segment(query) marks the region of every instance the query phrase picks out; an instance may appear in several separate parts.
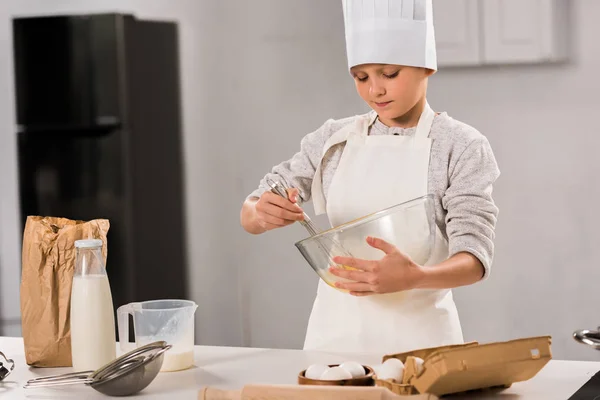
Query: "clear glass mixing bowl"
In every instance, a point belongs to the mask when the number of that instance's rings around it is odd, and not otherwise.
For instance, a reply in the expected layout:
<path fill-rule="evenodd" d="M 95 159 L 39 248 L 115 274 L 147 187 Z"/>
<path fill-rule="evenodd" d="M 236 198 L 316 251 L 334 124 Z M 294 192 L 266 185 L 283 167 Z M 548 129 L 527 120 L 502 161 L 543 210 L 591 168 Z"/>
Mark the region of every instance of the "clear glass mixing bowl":
<path fill-rule="evenodd" d="M 298 241 L 295 245 L 312 268 L 326 283 L 335 288 L 335 282 L 346 280 L 331 274 L 328 270 L 330 266 L 337 266 L 341 268 L 352 269 L 349 267 L 333 263 L 333 257 L 348 255 L 357 258 L 371 260 L 379 260 L 385 255 L 381 250 L 371 247 L 366 241 L 367 236 L 377 237 L 391 243 L 420 265 L 425 264 L 430 257 L 435 245 L 435 234 L 436 230 L 434 202 L 433 195 L 426 195 L 421 197 L 387 208 L 322 232 L 314 236 Z"/>

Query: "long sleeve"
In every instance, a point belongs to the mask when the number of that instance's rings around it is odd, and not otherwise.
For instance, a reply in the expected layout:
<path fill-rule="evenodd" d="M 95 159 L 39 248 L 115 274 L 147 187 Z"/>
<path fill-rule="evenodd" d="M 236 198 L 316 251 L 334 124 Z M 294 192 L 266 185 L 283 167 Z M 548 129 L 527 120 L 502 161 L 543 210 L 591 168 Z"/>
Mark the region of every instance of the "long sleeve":
<path fill-rule="evenodd" d="M 446 227 L 449 243 L 449 256 L 463 251 L 471 253 L 479 259 L 485 268 L 484 280 L 489 276 L 490 270 L 494 255 L 494 248 L 495 228 L 499 211 L 492 198 L 492 187 L 500 174 L 497 163 L 487 138 L 480 136 L 471 142 L 460 156 L 454 165 L 450 165 L 449 178 L 449 186 L 442 199 L 443 207 L 447 210 L 446 221 Z"/>

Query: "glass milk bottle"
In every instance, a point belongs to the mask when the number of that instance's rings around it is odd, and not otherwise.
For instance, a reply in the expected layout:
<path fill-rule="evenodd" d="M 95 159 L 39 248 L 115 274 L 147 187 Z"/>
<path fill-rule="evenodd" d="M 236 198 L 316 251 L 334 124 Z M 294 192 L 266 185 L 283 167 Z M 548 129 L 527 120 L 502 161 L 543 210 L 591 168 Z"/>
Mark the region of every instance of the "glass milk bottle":
<path fill-rule="evenodd" d="M 112 361 L 116 358 L 116 349 L 115 326 L 113 305 L 109 282 L 102 256 L 102 240 L 92 239 L 94 240 L 79 240 L 74 243 L 77 250 L 71 297 L 70 320 L 72 356 L 72 363 L 74 371 L 93 371 Z"/>

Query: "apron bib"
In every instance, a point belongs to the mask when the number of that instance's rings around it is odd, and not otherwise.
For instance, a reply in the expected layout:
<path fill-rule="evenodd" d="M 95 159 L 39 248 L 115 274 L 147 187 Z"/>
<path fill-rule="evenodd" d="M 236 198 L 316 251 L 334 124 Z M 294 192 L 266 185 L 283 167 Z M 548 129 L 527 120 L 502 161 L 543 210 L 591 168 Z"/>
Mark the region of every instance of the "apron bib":
<path fill-rule="evenodd" d="M 437 290 L 417 289 L 395 293 L 357 297 L 338 291 L 320 280 L 309 322 L 303 349 L 313 350 L 388 354 L 444 345 L 463 343 L 463 335 L 451 290 L 447 289 Z M 427 103 L 413 136 L 369 136 L 368 131 L 376 116 L 374 112 L 357 118 L 356 122 L 333 134 L 323 148 L 323 155 L 333 146 L 339 143 L 346 142 L 340 162 L 331 183 L 326 204 L 326 209 L 331 225 L 336 226 L 382 209 L 426 195 L 427 188 L 431 142 L 429 135 L 435 114 Z M 320 163 L 316 171 L 312 186 L 313 201 L 317 216 L 325 211 L 325 200 L 323 195 Z M 435 247 L 427 265 L 437 264 L 448 258 L 448 243 L 436 226 Z M 418 219 L 427 217 L 422 215 L 413 220 L 415 230 L 427 223 Z"/>

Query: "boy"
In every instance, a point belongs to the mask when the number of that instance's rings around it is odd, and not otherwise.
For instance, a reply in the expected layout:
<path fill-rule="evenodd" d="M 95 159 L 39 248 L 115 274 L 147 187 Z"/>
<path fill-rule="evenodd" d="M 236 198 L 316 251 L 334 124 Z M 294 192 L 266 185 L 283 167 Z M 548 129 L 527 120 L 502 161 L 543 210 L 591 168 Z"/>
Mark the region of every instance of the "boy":
<path fill-rule="evenodd" d="M 434 195 L 436 219 L 436 250 L 426 265 L 419 265 L 393 245 L 378 238 L 366 238 L 369 245 L 383 252 L 380 260 L 336 258 L 335 263 L 351 266 L 356 270 L 330 268 L 331 273 L 352 281 L 338 284 L 338 288 L 348 290 L 349 294 L 331 288 L 321 280 L 307 329 L 304 348 L 329 351 L 393 353 L 463 342 L 462 332 L 451 288 L 475 283 L 488 276 L 494 253 L 494 233 L 498 210 L 492 198 L 492 187 L 500 173 L 488 140 L 475 129 L 450 117 L 445 113 L 433 113 L 426 100 L 428 79 L 437 69 L 431 0 L 343 0 L 348 64 L 359 95 L 374 110 L 366 114 L 338 120 L 330 120 L 302 140 L 300 151 L 289 160 L 278 165 L 262 180 L 258 189 L 248 196 L 242 208 L 241 224 L 249 233 L 258 234 L 288 225 L 303 218 L 299 204 L 312 198 L 317 215 L 326 212 L 333 227 L 391 206 L 429 194 Z M 288 200 L 271 193 L 265 182 L 267 177 L 284 182 L 291 189 Z"/>

